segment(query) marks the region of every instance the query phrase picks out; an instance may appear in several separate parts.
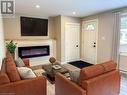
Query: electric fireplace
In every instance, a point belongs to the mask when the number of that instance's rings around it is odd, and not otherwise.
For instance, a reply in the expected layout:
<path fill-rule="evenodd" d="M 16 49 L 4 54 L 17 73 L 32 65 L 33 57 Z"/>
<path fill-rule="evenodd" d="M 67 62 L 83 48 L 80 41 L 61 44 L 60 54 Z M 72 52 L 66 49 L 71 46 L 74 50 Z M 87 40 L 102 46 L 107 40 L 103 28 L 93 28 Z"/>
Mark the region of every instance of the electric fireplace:
<path fill-rule="evenodd" d="M 45 46 L 32 46 L 22 47 L 18 47 L 18 53 L 19 57 L 24 58 L 30 58 L 35 57 L 46 56 L 50 55 L 50 49 L 49 45 Z"/>

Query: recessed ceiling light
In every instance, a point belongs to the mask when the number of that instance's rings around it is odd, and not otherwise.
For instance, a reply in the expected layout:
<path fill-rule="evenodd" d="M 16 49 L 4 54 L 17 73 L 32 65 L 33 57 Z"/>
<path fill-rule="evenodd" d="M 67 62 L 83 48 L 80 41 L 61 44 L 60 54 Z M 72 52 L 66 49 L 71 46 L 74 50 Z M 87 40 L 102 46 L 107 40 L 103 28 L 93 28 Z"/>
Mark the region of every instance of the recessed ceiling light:
<path fill-rule="evenodd" d="M 37 8 L 40 8 L 40 6 L 38 5 L 34 6 Z"/>
<path fill-rule="evenodd" d="M 77 12 L 73 12 L 73 15 L 77 14 L 75 13 Z"/>

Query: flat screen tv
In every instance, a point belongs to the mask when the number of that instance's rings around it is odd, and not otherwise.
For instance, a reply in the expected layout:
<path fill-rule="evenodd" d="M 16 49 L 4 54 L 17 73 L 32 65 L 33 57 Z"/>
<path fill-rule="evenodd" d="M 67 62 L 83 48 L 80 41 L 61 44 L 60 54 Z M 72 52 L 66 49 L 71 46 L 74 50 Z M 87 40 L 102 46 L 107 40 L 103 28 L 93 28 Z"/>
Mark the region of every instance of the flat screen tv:
<path fill-rule="evenodd" d="M 21 36 L 48 36 L 48 19 L 33 18 L 29 17 L 20 17 L 21 29 Z"/>

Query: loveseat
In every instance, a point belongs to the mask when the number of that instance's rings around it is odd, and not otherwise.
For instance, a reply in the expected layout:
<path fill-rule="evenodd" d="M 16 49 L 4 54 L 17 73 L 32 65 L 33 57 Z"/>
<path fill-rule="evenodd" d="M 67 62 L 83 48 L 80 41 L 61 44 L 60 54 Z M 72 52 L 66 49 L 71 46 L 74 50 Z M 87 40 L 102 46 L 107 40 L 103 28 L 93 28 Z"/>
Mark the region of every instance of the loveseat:
<path fill-rule="evenodd" d="M 55 89 L 56 95 L 119 95 L 120 91 L 120 74 L 119 70 L 116 69 L 116 65 L 113 61 L 109 61 L 107 62 L 106 62 L 99 64 L 84 68 L 80 70 L 79 83 L 76 83 L 66 78 L 66 77 L 59 73 L 56 74 L 55 85 Z"/>

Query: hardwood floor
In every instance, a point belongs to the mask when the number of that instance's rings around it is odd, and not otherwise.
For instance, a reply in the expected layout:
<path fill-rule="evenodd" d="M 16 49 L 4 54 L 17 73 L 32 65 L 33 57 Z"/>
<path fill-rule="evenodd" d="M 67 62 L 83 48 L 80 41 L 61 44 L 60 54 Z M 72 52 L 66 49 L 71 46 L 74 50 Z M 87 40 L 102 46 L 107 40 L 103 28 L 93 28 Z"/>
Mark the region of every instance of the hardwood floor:
<path fill-rule="evenodd" d="M 121 84 L 120 95 L 127 95 L 127 75 L 123 74 L 122 75 L 121 80 Z"/>

